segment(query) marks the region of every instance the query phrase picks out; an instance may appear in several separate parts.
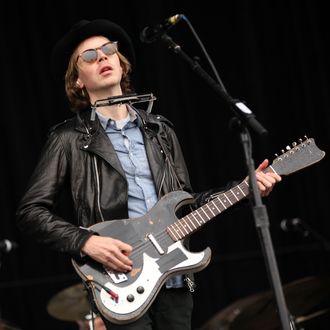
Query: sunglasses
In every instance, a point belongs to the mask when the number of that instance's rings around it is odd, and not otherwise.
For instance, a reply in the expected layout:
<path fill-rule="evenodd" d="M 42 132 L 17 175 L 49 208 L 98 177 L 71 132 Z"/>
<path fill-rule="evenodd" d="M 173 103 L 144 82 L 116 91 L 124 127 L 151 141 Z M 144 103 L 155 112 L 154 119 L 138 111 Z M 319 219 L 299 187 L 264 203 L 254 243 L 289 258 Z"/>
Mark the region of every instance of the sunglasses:
<path fill-rule="evenodd" d="M 101 50 L 104 55 L 111 55 L 115 54 L 118 50 L 118 42 L 108 42 L 103 45 L 97 48 L 92 49 L 88 49 L 81 53 L 77 56 L 77 62 L 79 59 L 79 57 L 84 61 L 88 63 L 94 63 L 98 58 L 98 50 Z"/>

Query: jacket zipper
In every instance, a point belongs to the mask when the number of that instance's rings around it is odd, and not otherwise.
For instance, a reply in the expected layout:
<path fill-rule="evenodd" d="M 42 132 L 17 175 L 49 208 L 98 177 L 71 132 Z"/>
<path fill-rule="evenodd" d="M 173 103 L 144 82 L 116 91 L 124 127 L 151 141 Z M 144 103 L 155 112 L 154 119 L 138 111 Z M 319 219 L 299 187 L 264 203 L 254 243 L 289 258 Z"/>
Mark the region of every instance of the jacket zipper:
<path fill-rule="evenodd" d="M 104 221 L 104 217 L 101 210 L 100 201 L 100 182 L 99 178 L 97 162 L 96 157 L 95 155 L 92 155 L 94 168 L 95 170 L 96 182 L 97 200 L 97 208 L 100 215 L 101 220 Z M 84 127 L 89 137 L 91 134 L 89 130 L 84 123 Z M 88 144 L 84 146 L 88 148 Z"/>
<path fill-rule="evenodd" d="M 104 217 L 101 210 L 100 203 L 100 184 L 98 170 L 97 162 L 96 157 L 97 156 L 93 155 L 93 163 L 95 171 L 96 181 L 97 200 L 97 205 L 98 211 L 100 215 L 102 221 L 104 221 Z"/>

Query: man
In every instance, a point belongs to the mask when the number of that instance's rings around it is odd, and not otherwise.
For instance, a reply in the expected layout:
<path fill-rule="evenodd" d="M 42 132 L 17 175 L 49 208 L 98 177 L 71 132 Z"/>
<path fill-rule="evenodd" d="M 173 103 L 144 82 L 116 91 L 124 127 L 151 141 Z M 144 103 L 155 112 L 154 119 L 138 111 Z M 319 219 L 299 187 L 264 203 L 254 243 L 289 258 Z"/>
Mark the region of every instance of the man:
<path fill-rule="evenodd" d="M 65 76 L 65 90 L 72 109 L 76 116 L 52 128 L 38 164 L 31 179 L 28 189 L 19 206 L 17 214 L 20 228 L 51 248 L 69 254 L 75 258 L 90 257 L 105 267 L 122 273 L 129 272 L 133 266 L 130 256 L 133 248 L 129 243 L 107 236 L 96 235 L 87 228 L 100 221 L 116 219 L 136 218 L 142 216 L 153 207 L 160 197 L 171 191 L 182 190 L 193 193 L 180 145 L 171 124 L 166 118 L 139 110 L 125 103 L 96 107 L 98 101 L 131 93 L 133 89 L 130 83 L 130 71 L 136 60 L 129 35 L 118 25 L 108 20 L 98 19 L 93 21 L 80 20 L 55 46 L 52 57 L 53 67 L 57 75 Z M 168 279 L 147 312 L 133 322 L 121 325 L 115 324 L 104 318 L 108 329 L 155 330 L 189 330 L 193 305 L 191 294 L 186 285 L 185 276 L 178 275 Z M 262 173 L 269 163 L 266 159 L 256 170 L 257 182 L 262 195 L 266 197 L 281 178 L 273 173 Z M 65 188 L 69 189 L 72 197 L 72 208 L 75 214 L 75 219 L 64 218 L 55 212 L 60 193 Z M 202 205 L 214 191 L 194 194 L 196 207 Z"/>

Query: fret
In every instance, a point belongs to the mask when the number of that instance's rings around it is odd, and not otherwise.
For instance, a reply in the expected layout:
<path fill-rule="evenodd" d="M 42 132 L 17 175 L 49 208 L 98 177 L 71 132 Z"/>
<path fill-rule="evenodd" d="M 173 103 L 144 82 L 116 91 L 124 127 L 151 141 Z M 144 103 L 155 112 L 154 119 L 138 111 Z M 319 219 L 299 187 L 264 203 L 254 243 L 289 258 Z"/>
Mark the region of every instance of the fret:
<path fill-rule="evenodd" d="M 184 219 L 180 219 L 178 222 L 178 223 L 181 227 L 186 232 L 185 235 L 189 233 L 189 231 L 187 231 L 186 225 L 184 223 Z"/>
<path fill-rule="evenodd" d="M 187 217 L 184 217 L 180 220 L 184 221 L 189 230 L 189 232 L 192 232 L 193 231 L 189 225 L 185 218 Z"/>
<path fill-rule="evenodd" d="M 226 199 L 232 206 L 232 203 L 228 197 L 227 197 L 226 193 L 223 193 L 223 194 L 226 198 Z"/>
<path fill-rule="evenodd" d="M 194 212 L 192 213 L 191 214 L 195 220 L 196 225 L 199 225 L 199 221 L 197 219 L 194 214 Z"/>
<path fill-rule="evenodd" d="M 181 229 L 181 226 L 179 225 L 179 221 L 178 221 L 174 224 L 178 230 L 176 231 L 179 232 L 180 236 L 180 238 L 183 238 L 185 235 Z"/>
<path fill-rule="evenodd" d="M 198 211 L 198 209 L 196 210 L 192 213 L 195 218 L 196 218 L 198 226 L 199 225 L 200 225 L 206 222 L 204 220 L 203 218 Z M 198 220 L 195 216 L 197 214 L 199 216 L 202 221 Z"/>
<path fill-rule="evenodd" d="M 172 231 L 172 228 L 174 224 L 171 224 L 171 225 L 167 227 L 168 232 L 169 230 L 169 235 L 171 236 L 174 241 L 175 241 L 179 240 L 179 236 L 178 238 L 175 231 Z"/>
<path fill-rule="evenodd" d="M 211 208 L 210 208 L 208 204 L 210 203 L 207 203 L 206 206 L 210 211 L 212 213 L 213 217 L 217 214 L 214 214 L 214 213 Z"/>
<path fill-rule="evenodd" d="M 205 213 L 204 207 L 203 205 L 200 209 L 203 211 L 207 218 L 208 221 L 210 218 L 206 212 Z"/>
<path fill-rule="evenodd" d="M 188 217 L 188 219 L 192 225 L 193 225 L 194 229 L 198 229 L 197 228 L 192 219 L 191 220 L 188 214 L 186 217 L 187 219 Z"/>
<path fill-rule="evenodd" d="M 233 191 L 231 188 L 230 191 L 236 199 L 238 202 L 240 200 Z"/>
<path fill-rule="evenodd" d="M 223 212 L 217 207 L 217 206 L 215 202 L 216 201 L 212 201 L 209 203 L 212 203 L 218 212 L 219 213 Z"/>
<path fill-rule="evenodd" d="M 246 195 L 242 189 L 241 189 L 240 185 L 237 186 L 238 188 L 245 197 Z"/>
<path fill-rule="evenodd" d="M 227 208 L 223 202 L 222 201 L 220 197 L 218 199 L 222 205 L 224 209 L 228 209 Z"/>

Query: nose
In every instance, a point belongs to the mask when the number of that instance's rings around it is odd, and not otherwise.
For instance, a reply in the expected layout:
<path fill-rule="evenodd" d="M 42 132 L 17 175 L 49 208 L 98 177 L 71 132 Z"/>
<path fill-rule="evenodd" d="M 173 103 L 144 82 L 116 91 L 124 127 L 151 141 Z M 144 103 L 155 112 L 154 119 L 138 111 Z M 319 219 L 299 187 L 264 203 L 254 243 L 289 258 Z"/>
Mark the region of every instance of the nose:
<path fill-rule="evenodd" d="M 98 61 L 102 60 L 108 57 L 107 56 L 104 52 L 103 54 L 103 51 L 101 49 L 97 49 L 98 59 Z"/>

